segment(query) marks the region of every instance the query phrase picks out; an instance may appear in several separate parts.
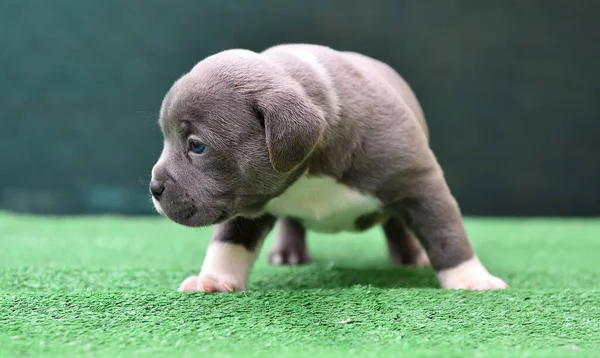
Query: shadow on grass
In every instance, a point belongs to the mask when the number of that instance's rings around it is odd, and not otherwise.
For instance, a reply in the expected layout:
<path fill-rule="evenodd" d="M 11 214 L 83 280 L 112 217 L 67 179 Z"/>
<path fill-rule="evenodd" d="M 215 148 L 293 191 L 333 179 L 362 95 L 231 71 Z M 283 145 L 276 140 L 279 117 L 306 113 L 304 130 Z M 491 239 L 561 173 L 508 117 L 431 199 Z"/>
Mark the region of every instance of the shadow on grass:
<path fill-rule="evenodd" d="M 330 267 L 316 264 L 300 267 L 281 267 L 259 270 L 251 279 L 250 284 L 256 289 L 264 290 L 275 289 L 289 290 L 347 288 L 357 285 L 384 288 L 438 288 L 438 283 L 431 268 L 379 267 L 362 268 L 358 267 Z"/>

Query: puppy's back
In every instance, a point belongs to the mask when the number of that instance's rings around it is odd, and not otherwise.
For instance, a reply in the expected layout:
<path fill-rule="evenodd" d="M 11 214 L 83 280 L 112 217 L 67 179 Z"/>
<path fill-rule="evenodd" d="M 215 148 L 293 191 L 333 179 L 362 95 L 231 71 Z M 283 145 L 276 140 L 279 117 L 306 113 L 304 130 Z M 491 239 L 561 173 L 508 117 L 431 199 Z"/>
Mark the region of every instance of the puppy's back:
<path fill-rule="evenodd" d="M 349 81 L 352 76 L 336 76 L 334 72 L 357 73 L 372 80 L 374 74 L 384 85 L 388 85 L 399 95 L 416 117 L 427 138 L 429 134 L 423 111 L 414 93 L 406 81 L 390 66 L 383 62 L 359 53 L 348 51 L 338 51 L 326 46 L 310 44 L 282 44 L 267 49 L 262 53 L 279 62 L 288 62 L 283 66 L 288 68 L 294 77 L 306 87 L 315 89 L 324 85 L 332 88 L 323 92 L 334 93 L 341 88 L 334 88 L 335 77 L 342 77 Z M 324 69 L 329 73 L 316 73 L 321 80 L 317 86 L 301 67 L 291 66 L 289 61 L 294 61 L 299 59 L 305 64 L 304 69 Z M 334 95 L 328 95 L 328 100 L 331 112 L 335 112 L 336 101 Z M 325 96 L 316 96 L 318 102 Z M 365 90 L 356 86 L 354 90 Z M 343 97 L 336 102 L 344 101 Z"/>
<path fill-rule="evenodd" d="M 408 84 L 392 67 L 381 61 L 355 52 L 341 52 L 343 56 L 360 67 L 364 68 L 369 67 L 398 92 L 415 115 L 427 137 L 429 137 L 428 129 L 423 111 L 414 93 Z"/>

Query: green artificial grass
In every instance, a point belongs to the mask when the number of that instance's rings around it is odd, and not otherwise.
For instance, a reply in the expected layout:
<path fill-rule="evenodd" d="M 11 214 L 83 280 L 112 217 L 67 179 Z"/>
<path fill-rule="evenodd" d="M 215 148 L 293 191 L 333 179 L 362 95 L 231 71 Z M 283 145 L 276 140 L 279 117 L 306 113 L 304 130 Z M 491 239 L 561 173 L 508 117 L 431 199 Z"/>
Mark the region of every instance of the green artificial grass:
<path fill-rule="evenodd" d="M 484 292 L 448 291 L 439 289 L 430 269 L 397 268 L 387 264 L 385 243 L 379 228 L 363 234 L 309 235 L 309 246 L 316 263 L 302 267 L 271 267 L 265 260 L 272 234 L 255 268 L 246 293 L 222 294 L 188 294 L 175 292 L 181 280 L 199 270 L 211 230 L 184 228 L 161 218 L 122 218 L 106 217 L 54 218 L 4 214 L 0 215 L 0 357 L 39 356 L 71 357 L 76 356 L 118 357 L 124 356 L 299 357 L 400 357 L 502 357 L 600 356 L 600 220 L 566 220 L 466 219 L 466 225 L 476 251 L 488 269 L 512 285 L 508 291 Z"/>

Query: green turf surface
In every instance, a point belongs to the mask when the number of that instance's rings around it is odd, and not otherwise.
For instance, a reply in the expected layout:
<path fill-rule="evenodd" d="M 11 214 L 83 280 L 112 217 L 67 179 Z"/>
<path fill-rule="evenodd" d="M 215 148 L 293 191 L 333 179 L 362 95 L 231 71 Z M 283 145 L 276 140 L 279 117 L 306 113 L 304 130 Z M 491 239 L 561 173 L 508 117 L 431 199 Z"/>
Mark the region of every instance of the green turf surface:
<path fill-rule="evenodd" d="M 309 244 L 315 264 L 299 268 L 275 268 L 265 263 L 268 241 L 254 270 L 246 293 L 204 295 L 176 293 L 180 281 L 199 270 L 211 230 L 185 228 L 159 218 L 46 218 L 0 214 L 0 357 L 27 356 L 85 356 L 116 357 L 127 356 L 334 357 L 359 356 L 382 357 L 408 357 L 600 356 L 600 220 L 465 220 L 475 249 L 490 271 L 508 281 L 512 289 L 501 292 L 464 292 L 439 290 L 430 269 L 397 269 L 387 264 L 384 239 L 377 229 L 364 234 L 320 235 L 310 234 Z"/>

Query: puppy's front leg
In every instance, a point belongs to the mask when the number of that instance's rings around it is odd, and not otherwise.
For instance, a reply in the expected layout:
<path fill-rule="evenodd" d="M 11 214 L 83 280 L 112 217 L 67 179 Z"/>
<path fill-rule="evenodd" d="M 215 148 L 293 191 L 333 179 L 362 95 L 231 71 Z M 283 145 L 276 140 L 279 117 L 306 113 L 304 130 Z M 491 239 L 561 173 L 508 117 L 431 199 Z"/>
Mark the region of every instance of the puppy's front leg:
<path fill-rule="evenodd" d="M 238 217 L 219 225 L 215 225 L 211 239 L 200 274 L 196 276 L 189 276 L 181 285 L 178 291 L 224 292 L 245 291 L 248 277 L 260 251 L 265 238 L 275 223 L 275 218 L 268 215 L 254 219 L 250 219 Z"/>
<path fill-rule="evenodd" d="M 441 168 L 421 175 L 412 182 L 410 189 L 410 195 L 399 206 L 407 215 L 410 225 L 424 246 L 432 266 L 435 269 L 441 288 L 458 289 L 483 290 L 508 288 L 507 284 L 499 278 L 492 276 L 480 262 L 470 245 L 457 202 L 450 192 L 442 173 Z"/>

